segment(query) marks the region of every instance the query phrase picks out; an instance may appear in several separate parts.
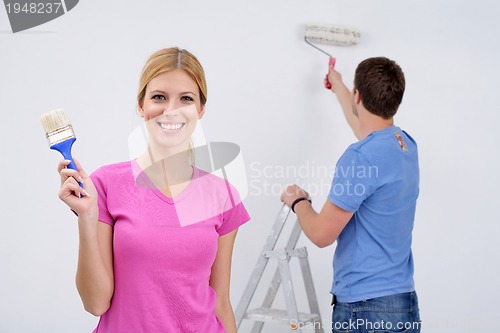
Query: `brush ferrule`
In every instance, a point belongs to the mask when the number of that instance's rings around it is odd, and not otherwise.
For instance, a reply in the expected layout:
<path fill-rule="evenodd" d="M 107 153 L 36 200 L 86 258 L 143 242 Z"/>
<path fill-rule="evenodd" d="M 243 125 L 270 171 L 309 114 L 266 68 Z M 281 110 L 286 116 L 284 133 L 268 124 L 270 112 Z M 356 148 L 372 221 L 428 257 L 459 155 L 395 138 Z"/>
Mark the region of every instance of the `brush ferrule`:
<path fill-rule="evenodd" d="M 71 139 L 71 138 L 75 138 L 75 135 L 73 129 L 71 125 L 67 125 L 67 126 L 60 128 L 46 134 L 46 137 L 50 146 L 52 146 L 58 143 Z"/>

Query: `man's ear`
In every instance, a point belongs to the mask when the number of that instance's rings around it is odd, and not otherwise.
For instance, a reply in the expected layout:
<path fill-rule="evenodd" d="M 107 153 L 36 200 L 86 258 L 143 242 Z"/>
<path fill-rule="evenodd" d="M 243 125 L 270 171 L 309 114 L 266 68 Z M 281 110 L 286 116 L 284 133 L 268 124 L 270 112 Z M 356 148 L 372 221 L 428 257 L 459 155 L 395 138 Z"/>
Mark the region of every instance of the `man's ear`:
<path fill-rule="evenodd" d="M 361 102 L 361 97 L 359 91 L 360 90 L 355 89 L 354 94 L 354 101 L 356 105 L 360 104 Z"/>
<path fill-rule="evenodd" d="M 206 106 L 202 105 L 201 106 L 199 114 L 198 112 L 199 118 L 200 120 L 204 115 L 205 111 L 205 107 Z"/>

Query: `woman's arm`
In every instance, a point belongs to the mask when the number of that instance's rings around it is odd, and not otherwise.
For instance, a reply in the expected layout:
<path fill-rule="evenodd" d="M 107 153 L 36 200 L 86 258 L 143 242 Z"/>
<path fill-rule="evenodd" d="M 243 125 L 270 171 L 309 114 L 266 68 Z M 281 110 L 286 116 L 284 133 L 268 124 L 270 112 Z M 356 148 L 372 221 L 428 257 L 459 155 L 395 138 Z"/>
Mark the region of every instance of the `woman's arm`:
<path fill-rule="evenodd" d="M 61 176 L 61 188 L 58 197 L 64 202 L 78 215 L 79 245 L 78 267 L 76 277 L 76 284 L 85 309 L 95 316 L 100 316 L 109 308 L 114 289 L 112 243 L 113 231 L 111 226 L 98 221 L 97 191 L 91 179 L 75 159 L 78 171 L 67 169 L 68 161 L 59 162 L 58 170 Z M 85 191 L 78 185 L 77 180 L 83 184 Z"/>
<path fill-rule="evenodd" d="M 225 235 L 219 237 L 218 244 L 218 251 L 211 272 L 210 285 L 216 292 L 217 297 L 216 306 L 216 315 L 221 320 L 225 327 L 226 333 L 236 333 L 237 331 L 234 313 L 230 301 L 230 285 L 231 265 L 234 242 L 238 229 L 236 229 Z"/>
<path fill-rule="evenodd" d="M 112 246 L 113 228 L 109 225 L 94 219 L 86 222 L 84 218 L 79 218 L 79 247 L 78 266 L 76 276 L 76 285 L 84 306 L 87 311 L 95 316 L 100 316 L 108 310 L 114 290 L 113 262 L 112 255 Z"/>

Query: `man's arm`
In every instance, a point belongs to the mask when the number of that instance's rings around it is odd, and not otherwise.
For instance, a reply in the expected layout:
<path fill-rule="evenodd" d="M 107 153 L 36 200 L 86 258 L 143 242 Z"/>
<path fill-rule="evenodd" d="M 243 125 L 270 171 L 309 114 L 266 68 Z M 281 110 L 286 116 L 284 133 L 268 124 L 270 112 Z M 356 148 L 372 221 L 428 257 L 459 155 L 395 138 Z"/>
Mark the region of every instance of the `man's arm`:
<path fill-rule="evenodd" d="M 328 246 L 334 243 L 344 228 L 355 213 L 346 211 L 327 200 L 319 214 L 315 212 L 308 200 L 302 200 L 295 205 L 294 209 L 302 229 L 308 238 L 316 245 L 321 248 Z M 287 187 L 281 198 L 289 207 L 296 199 L 302 197 L 309 198 L 309 194 L 296 185 L 292 185 Z"/>
<path fill-rule="evenodd" d="M 358 117 L 354 114 L 353 109 L 354 107 L 352 99 L 353 97 L 347 86 L 343 83 L 341 74 L 335 70 L 331 65 L 328 73 L 328 80 L 331 84 L 331 91 L 336 94 L 337 98 L 342 109 L 347 122 L 353 131 L 356 137 L 360 141 L 361 137 L 359 129 L 359 121 Z M 325 80 L 325 88 L 326 86 L 326 78 Z"/>

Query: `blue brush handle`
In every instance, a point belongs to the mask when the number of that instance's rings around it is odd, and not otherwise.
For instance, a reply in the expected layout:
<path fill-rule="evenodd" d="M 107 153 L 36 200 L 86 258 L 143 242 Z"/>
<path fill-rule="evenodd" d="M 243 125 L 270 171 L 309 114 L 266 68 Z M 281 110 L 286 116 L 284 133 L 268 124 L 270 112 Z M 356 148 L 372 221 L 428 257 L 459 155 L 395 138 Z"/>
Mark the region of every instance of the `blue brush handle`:
<path fill-rule="evenodd" d="M 71 161 L 67 168 L 75 170 L 77 170 L 76 164 L 74 162 L 71 154 L 71 150 L 73 145 L 76 140 L 76 138 L 72 138 L 70 139 L 69 139 L 53 145 L 49 148 L 60 152 L 63 156 L 65 160 L 67 160 Z M 80 182 L 77 183 L 83 188 L 83 184 Z"/>

